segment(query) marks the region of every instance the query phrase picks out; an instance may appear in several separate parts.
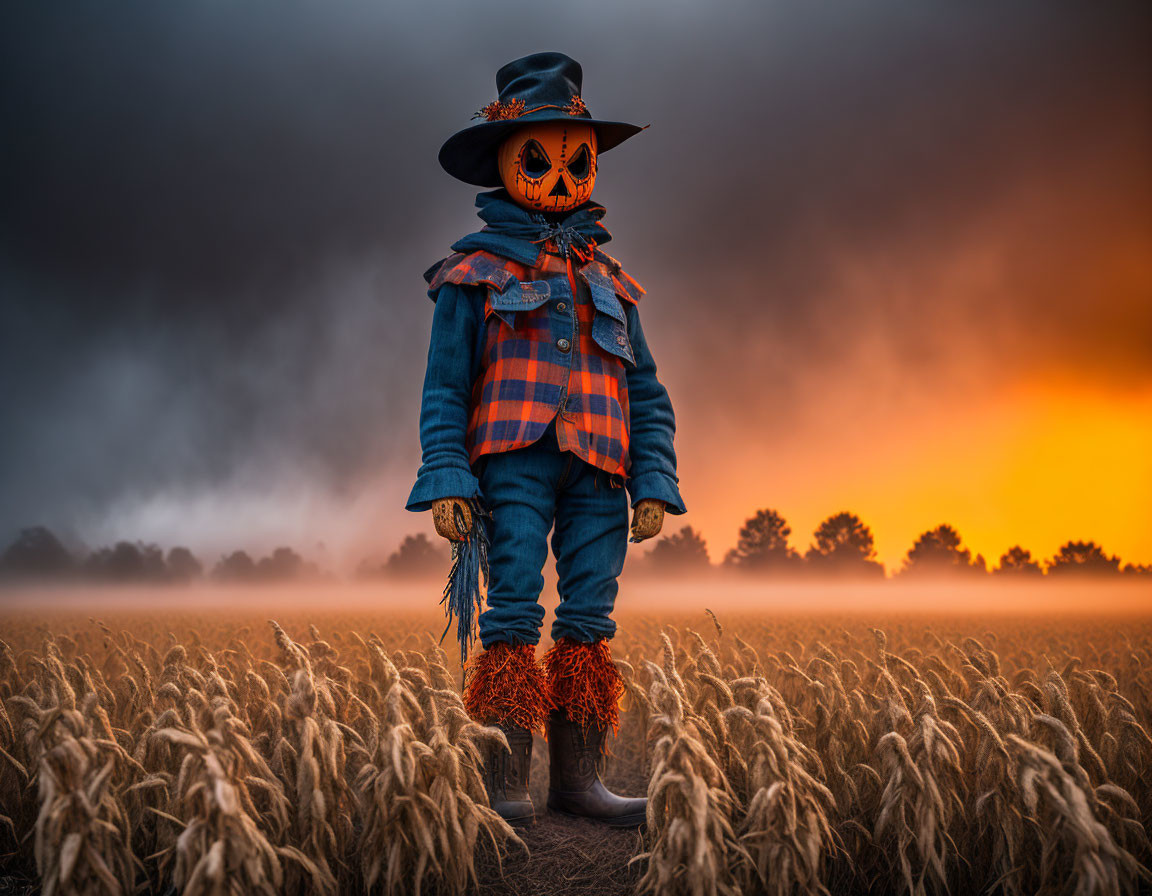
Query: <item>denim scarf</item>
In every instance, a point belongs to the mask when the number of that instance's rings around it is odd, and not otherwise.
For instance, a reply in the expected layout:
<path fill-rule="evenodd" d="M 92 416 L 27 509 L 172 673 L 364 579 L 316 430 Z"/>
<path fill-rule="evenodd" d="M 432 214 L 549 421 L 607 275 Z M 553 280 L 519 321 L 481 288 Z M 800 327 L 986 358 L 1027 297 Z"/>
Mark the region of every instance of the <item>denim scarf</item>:
<path fill-rule="evenodd" d="M 562 253 L 581 263 L 592 260 L 595 253 L 588 241 L 593 241 L 598 245 L 609 241 L 612 235 L 599 221 L 606 212 L 606 208 L 589 200 L 570 212 L 559 221 L 551 220 L 542 213 L 534 213 L 514 202 L 504 187 L 477 194 L 476 203 L 479 217 L 486 223 L 480 231 L 469 234 L 451 245 L 452 251 L 464 253 L 482 250 L 528 265 L 535 263 L 544 240 L 553 239 Z"/>

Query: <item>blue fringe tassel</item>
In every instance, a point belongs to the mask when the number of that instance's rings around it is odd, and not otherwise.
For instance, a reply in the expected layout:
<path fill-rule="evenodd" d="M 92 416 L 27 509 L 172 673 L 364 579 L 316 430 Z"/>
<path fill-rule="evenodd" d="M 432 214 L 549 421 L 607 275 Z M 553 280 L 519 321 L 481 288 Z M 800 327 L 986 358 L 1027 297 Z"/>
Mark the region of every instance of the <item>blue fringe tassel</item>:
<path fill-rule="evenodd" d="M 481 577 L 487 590 L 489 579 L 488 550 L 489 546 L 487 530 L 482 518 L 492 518 L 490 514 L 475 497 L 466 500 L 472 516 L 472 526 L 464 542 L 452 542 L 452 565 L 441 603 L 444 607 L 448 623 L 440 640 L 441 644 L 451 627 L 453 615 L 457 617 L 457 638 L 460 645 L 462 667 L 466 661 L 470 646 L 478 637 L 478 615 L 482 608 Z M 464 529 L 461 513 L 456 520 L 458 529 Z"/>

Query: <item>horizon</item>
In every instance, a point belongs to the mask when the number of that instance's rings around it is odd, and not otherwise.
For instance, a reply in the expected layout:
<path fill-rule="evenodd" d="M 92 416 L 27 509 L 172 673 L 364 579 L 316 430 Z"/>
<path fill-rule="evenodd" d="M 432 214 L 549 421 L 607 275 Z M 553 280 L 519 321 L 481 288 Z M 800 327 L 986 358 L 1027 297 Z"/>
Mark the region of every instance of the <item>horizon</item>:
<path fill-rule="evenodd" d="M 143 569 L 125 578 L 109 577 L 88 565 L 101 554 L 126 545 L 140 553 L 155 550 L 166 569 L 174 552 L 188 551 L 201 570 L 192 575 L 171 572 L 165 582 L 184 585 L 185 579 L 235 581 L 219 570 L 226 562 L 242 554 L 253 564 L 252 582 L 309 581 L 357 582 L 362 580 L 401 581 L 407 579 L 443 577 L 451 558 L 451 543 L 425 531 L 408 532 L 393 548 L 383 548 L 350 564 L 326 564 L 324 550 L 313 554 L 298 551 L 294 545 L 279 544 L 263 552 L 242 545 L 224 549 L 214 561 L 183 544 L 165 545 L 143 539 L 119 539 L 111 544 L 94 546 L 62 542 L 46 527 L 22 527 L 21 532 L 44 531 L 67 553 L 71 568 L 52 571 L 4 567 L 8 549 L 17 545 L 0 545 L 0 587 L 11 581 L 20 586 L 34 581 L 87 583 L 143 581 L 156 583 Z M 1035 575 L 1050 578 L 1067 576 L 1097 579 L 1104 582 L 1123 576 L 1147 577 L 1152 574 L 1152 564 L 1115 554 L 1094 539 L 1065 539 L 1051 555 L 1037 554 L 1017 542 L 994 557 L 969 549 L 960 532 L 952 567 L 928 556 L 919 568 L 910 570 L 913 550 L 944 529 L 955 529 L 945 522 L 922 533 L 895 564 L 887 564 L 875 553 L 868 562 L 879 565 L 883 581 L 931 581 L 937 574 L 942 580 L 982 573 L 990 578 Z M 654 550 L 681 536 L 693 536 L 704 543 L 706 552 L 705 574 L 721 574 L 773 581 L 799 580 L 868 582 L 875 577 L 862 569 L 844 569 L 843 564 L 862 566 L 866 557 L 849 554 L 838 555 L 842 568 L 822 569 L 812 563 L 820 560 L 814 535 L 807 548 L 793 543 L 794 531 L 784 539 L 791 558 L 778 556 L 766 566 L 741 566 L 728 555 L 715 552 L 699 530 L 687 524 L 664 529 L 641 546 L 630 547 L 625 573 L 659 579 Z M 444 560 L 433 572 L 387 571 L 388 564 L 399 558 L 405 545 L 421 539 Z M 1111 573 L 1082 567 L 1088 558 L 1063 557 L 1067 565 L 1053 573 L 1066 549 L 1094 548 L 1096 558 L 1116 565 Z M 301 568 L 289 575 L 256 573 L 256 567 L 286 550 Z M 1010 550 L 1023 548 L 1023 560 L 1036 568 L 1030 571 L 1003 566 Z M 696 567 L 685 565 L 684 555 L 677 555 L 670 575 L 696 574 Z M 550 553 L 544 567 L 545 578 L 555 578 L 554 558 Z M 770 564 L 783 560 L 797 564 L 794 570 Z"/>

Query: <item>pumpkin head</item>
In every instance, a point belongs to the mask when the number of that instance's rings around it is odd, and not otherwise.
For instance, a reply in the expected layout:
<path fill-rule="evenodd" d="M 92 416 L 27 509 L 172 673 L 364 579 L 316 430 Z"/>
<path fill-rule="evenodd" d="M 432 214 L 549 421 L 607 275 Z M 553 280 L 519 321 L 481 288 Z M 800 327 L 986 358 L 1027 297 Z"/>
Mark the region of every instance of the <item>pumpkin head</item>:
<path fill-rule="evenodd" d="M 548 120 L 518 128 L 501 143 L 498 153 L 498 166 L 503 184 L 515 202 L 530 210 L 562 212 L 571 210 L 589 200 L 596 179 L 597 161 L 597 143 L 595 129 L 590 125 L 578 121 Z"/>

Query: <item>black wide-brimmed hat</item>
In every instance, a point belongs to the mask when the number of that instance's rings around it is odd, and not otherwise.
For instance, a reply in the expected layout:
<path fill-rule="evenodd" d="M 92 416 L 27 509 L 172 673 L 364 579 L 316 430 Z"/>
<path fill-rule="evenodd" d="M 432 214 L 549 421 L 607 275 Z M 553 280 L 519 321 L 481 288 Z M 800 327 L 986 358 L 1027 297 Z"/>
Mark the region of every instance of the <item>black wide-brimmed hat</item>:
<path fill-rule="evenodd" d="M 622 122 L 594 119 L 581 98 L 582 68 L 575 60 L 560 52 L 540 52 L 517 59 L 501 67 L 496 74 L 498 99 L 479 110 L 473 117 L 483 116 L 488 120 L 462 130 L 448 138 L 439 151 L 439 162 L 450 175 L 470 184 L 489 187 L 499 187 L 503 184 L 498 170 L 497 151 L 502 140 L 517 128 L 529 123 L 554 120 L 577 120 L 591 125 L 596 133 L 598 153 L 606 152 L 647 127 Z"/>

